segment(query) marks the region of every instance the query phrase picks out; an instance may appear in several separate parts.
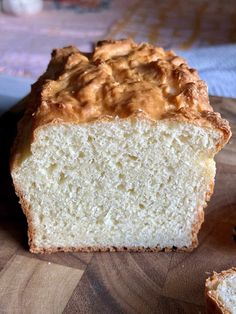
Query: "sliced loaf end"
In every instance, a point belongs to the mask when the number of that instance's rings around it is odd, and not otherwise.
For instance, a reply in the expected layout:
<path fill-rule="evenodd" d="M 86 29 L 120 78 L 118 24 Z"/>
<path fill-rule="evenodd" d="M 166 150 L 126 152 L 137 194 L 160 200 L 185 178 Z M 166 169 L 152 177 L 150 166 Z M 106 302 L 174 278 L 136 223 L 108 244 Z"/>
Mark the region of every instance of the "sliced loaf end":
<path fill-rule="evenodd" d="M 111 250 L 189 250 L 197 245 L 197 235 L 204 218 L 203 209 L 213 190 L 215 171 L 214 155 L 227 143 L 231 134 L 228 123 L 215 113 L 209 103 L 206 84 L 200 80 L 196 70 L 189 68 L 185 61 L 174 53 L 145 43 L 137 44 L 131 40 L 105 41 L 98 44 L 91 55 L 82 54 L 75 46 L 54 50 L 47 70 L 33 86 L 27 101 L 27 110 L 20 124 L 12 155 L 11 170 L 16 191 L 28 220 L 30 248 L 32 252 Z"/>
<path fill-rule="evenodd" d="M 127 248 L 133 250 L 191 249 L 197 245 L 197 235 L 204 218 L 203 209 L 213 190 L 215 171 L 214 155 L 222 136 L 221 132 L 208 128 L 203 128 L 193 124 L 173 121 L 164 121 L 154 122 L 143 119 L 132 120 L 127 119 L 80 125 L 76 124 L 49 125 L 38 130 L 30 150 L 24 154 L 23 159 L 12 172 L 15 186 L 28 220 L 31 252 L 66 250 L 86 251 L 91 250 L 119 250 Z"/>
<path fill-rule="evenodd" d="M 214 274 L 206 280 L 205 290 L 207 310 L 209 314 L 236 314 L 236 268 L 232 267 L 231 269 L 223 271 L 219 273 L 214 272 Z"/>

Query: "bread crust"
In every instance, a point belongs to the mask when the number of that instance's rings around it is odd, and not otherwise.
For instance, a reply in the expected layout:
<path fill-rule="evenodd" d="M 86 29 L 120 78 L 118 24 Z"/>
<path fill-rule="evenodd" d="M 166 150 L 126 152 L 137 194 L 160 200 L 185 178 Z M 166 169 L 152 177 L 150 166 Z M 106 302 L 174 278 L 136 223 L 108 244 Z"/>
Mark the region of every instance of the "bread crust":
<path fill-rule="evenodd" d="M 207 278 L 205 285 L 205 294 L 207 313 L 210 314 L 232 314 L 226 309 L 225 309 L 224 305 L 217 297 L 216 293 L 214 293 L 215 288 L 214 288 L 216 284 L 228 277 L 228 276 L 236 273 L 236 268 L 232 267 L 231 269 L 225 270 L 219 273 L 213 272 L 213 274 L 211 277 Z"/>
<path fill-rule="evenodd" d="M 12 172 L 20 163 L 25 150 L 30 149 L 30 145 L 36 138 L 37 130 L 51 124 L 65 124 L 69 123 L 76 124 L 112 121 L 116 118 L 125 119 L 146 119 L 155 123 L 161 120 L 170 120 L 184 122 L 219 130 L 223 135 L 218 145 L 218 151 L 226 144 L 231 136 L 231 132 L 228 121 L 222 119 L 219 113 L 215 113 L 209 103 L 206 84 L 200 80 L 196 70 L 189 68 L 186 62 L 172 51 L 165 51 L 161 48 L 146 44 L 135 44 L 131 39 L 117 41 L 105 41 L 99 42 L 93 53 L 89 56 L 80 52 L 77 48 L 72 46 L 53 50 L 51 60 L 46 71 L 32 87 L 31 94 L 25 99 L 26 107 L 25 114 L 19 124 L 17 137 L 13 149 L 11 164 Z"/>
<path fill-rule="evenodd" d="M 46 248 L 34 247 L 30 246 L 30 252 L 33 253 L 38 253 L 42 254 L 46 253 L 49 254 L 59 252 L 81 252 L 85 253 L 102 252 L 125 252 L 123 251 L 136 253 L 143 252 L 174 252 L 172 251 L 181 252 L 190 252 L 196 247 L 180 248 L 176 248 L 170 247 L 162 248 L 158 247 L 148 248 L 140 246 L 134 247 L 117 247 L 113 246 L 101 247 L 65 247 Z"/>
<path fill-rule="evenodd" d="M 218 130 L 222 135 L 217 146 L 216 151 L 220 150 L 228 141 L 231 135 L 230 127 L 227 121 L 221 118 L 220 114 L 214 112 L 209 103 L 206 84 L 200 80 L 196 70 L 190 69 L 185 61 L 173 52 L 154 47 L 148 44 L 137 45 L 131 40 L 122 40 L 118 41 L 100 41 L 91 55 L 82 54 L 77 48 L 71 46 L 61 49 L 54 50 L 47 70 L 32 87 L 31 93 L 25 100 L 26 111 L 18 126 L 18 133 L 12 149 L 12 154 L 10 165 L 14 186 L 27 219 L 29 227 L 28 231 L 30 250 L 35 253 L 50 253 L 58 251 L 84 252 L 101 251 L 149 251 L 156 252 L 164 250 L 157 247 L 153 248 L 133 247 L 126 248 L 122 247 L 62 248 L 38 248 L 34 243 L 35 233 L 30 212 L 30 208 L 26 201 L 19 183 L 14 181 L 14 174 L 24 158 L 32 143 L 37 140 L 37 134 L 40 129 L 56 124 L 88 124 L 109 121 L 116 119 L 141 120 L 145 119 L 155 124 L 162 120 L 187 123 Z M 199 208 L 198 212 L 192 231 L 192 245 L 188 248 L 165 248 L 164 251 L 190 251 L 198 245 L 197 234 L 204 220 L 203 208 Z M 213 193 L 214 181 L 206 192 L 206 202 Z"/>

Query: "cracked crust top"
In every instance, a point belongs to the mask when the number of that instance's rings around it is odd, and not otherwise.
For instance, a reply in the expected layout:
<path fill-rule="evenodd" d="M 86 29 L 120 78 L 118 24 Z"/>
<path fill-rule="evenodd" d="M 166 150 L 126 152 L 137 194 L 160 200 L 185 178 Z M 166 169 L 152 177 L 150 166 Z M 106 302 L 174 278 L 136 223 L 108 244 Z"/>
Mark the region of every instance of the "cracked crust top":
<path fill-rule="evenodd" d="M 209 102 L 206 84 L 199 77 L 196 70 L 189 68 L 186 62 L 171 51 L 165 51 L 161 48 L 150 45 L 146 43 L 137 44 L 129 39 L 117 41 L 100 41 L 92 54 L 83 54 L 74 46 L 54 50 L 47 71 L 32 88 L 31 104 L 29 110 L 33 120 L 33 130 L 46 124 L 60 122 L 84 123 L 103 119 L 124 118 L 140 115 L 155 121 L 166 118 L 185 119 L 194 121 L 221 129 L 228 139 L 230 131 L 227 122 L 222 119 L 217 119 Z"/>
<path fill-rule="evenodd" d="M 11 169 L 17 167 L 26 153 L 30 148 L 30 143 L 34 140 L 37 129 L 52 123 L 88 123 L 99 121 L 112 120 L 117 117 L 122 119 L 143 118 L 153 121 L 168 119 L 176 121 L 187 122 L 220 130 L 222 135 L 217 147 L 219 151 L 228 141 L 231 135 L 230 127 L 227 121 L 221 118 L 219 113 L 214 112 L 209 102 L 206 84 L 199 77 L 196 70 L 189 68 L 186 62 L 171 51 L 165 51 L 159 47 L 155 47 L 147 43 L 137 44 L 130 39 L 115 41 L 100 41 L 92 54 L 81 53 L 76 47 L 71 46 L 60 49 L 53 50 L 51 60 L 46 71 L 32 87 L 30 95 L 26 97 L 25 102 L 27 108 L 23 118 L 18 125 L 18 134 L 12 152 Z"/>

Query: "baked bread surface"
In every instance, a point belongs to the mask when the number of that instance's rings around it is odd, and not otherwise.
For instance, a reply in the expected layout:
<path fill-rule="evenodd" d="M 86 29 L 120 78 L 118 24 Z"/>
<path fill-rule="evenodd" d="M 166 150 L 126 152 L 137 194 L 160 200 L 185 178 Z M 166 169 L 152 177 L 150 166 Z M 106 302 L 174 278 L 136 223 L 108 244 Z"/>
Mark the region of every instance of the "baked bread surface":
<path fill-rule="evenodd" d="M 206 280 L 205 288 L 205 292 L 207 311 L 208 314 L 234 314 L 236 311 L 236 290 L 235 286 L 236 280 L 236 268 L 232 267 L 231 269 L 225 270 L 219 273 L 214 272 L 213 275 Z M 220 285 L 224 284 L 226 289 L 227 288 L 227 284 L 224 280 L 231 278 L 231 281 L 233 278 L 234 276 L 234 291 L 232 291 L 232 287 L 228 287 L 228 291 L 227 291 L 224 296 L 223 293 L 218 291 Z M 226 294 L 228 293 L 232 293 L 231 298 L 234 298 L 234 306 L 231 305 L 231 308 L 229 308 L 229 303 L 225 300 L 230 296 Z M 231 285 L 233 282 L 232 280 Z"/>
<path fill-rule="evenodd" d="M 226 144 L 231 135 L 228 122 L 222 119 L 219 114 L 214 112 L 209 102 L 206 84 L 200 80 L 196 70 L 190 69 L 184 60 L 171 51 L 165 51 L 147 44 L 137 44 L 130 40 L 122 40 L 120 41 L 105 41 L 98 43 L 93 54 L 84 54 L 74 47 L 70 47 L 54 50 L 47 70 L 32 87 L 31 93 L 26 100 L 26 112 L 19 124 L 18 133 L 12 152 L 11 168 L 14 184 L 29 225 L 29 240 L 31 251 L 36 252 L 72 251 L 121 250 L 127 249 L 136 251 L 145 250 L 153 251 L 174 249 L 189 250 L 197 245 L 197 235 L 204 218 L 203 210 L 213 191 L 214 181 L 214 166 L 205 166 L 210 169 L 209 182 L 205 182 L 206 186 L 205 191 L 201 193 L 205 198 L 197 206 L 191 233 L 191 244 L 178 247 L 174 244 L 166 246 L 158 245 L 154 246 L 136 245 L 118 245 L 114 244 L 100 245 L 61 245 L 46 246 L 35 244 L 36 233 L 35 220 L 32 216 L 33 207 L 30 202 L 19 175 L 22 167 L 26 161 L 34 151 L 34 145 L 38 146 L 41 131 L 58 126 L 70 126 L 82 128 L 97 126 L 101 129 L 106 124 L 108 129 L 112 123 L 118 126 L 120 122 L 129 125 L 143 124 L 147 123 L 150 127 L 171 128 L 176 125 L 189 129 L 185 132 L 191 132 L 191 128 L 200 134 L 203 127 L 214 138 L 208 151 L 210 160 Z M 49 137 L 43 135 L 43 142 Z M 138 157 L 132 157 L 134 163 Z"/>
<path fill-rule="evenodd" d="M 199 79 L 196 69 L 190 69 L 184 60 L 171 51 L 165 51 L 161 48 L 157 48 L 145 43 L 138 45 L 131 40 L 105 41 L 98 43 L 93 54 L 84 54 L 74 47 L 70 47 L 54 50 L 47 71 L 32 88 L 32 98 L 29 110 L 33 113 L 33 130 L 46 124 L 60 122 L 84 123 L 102 119 L 110 119 L 115 117 L 126 118 L 136 115 L 143 115 L 147 118 L 155 121 L 168 118 L 188 119 L 197 123 L 220 128 L 228 137 L 229 127 L 225 120 L 216 119 L 220 116 L 215 113 L 211 114 L 213 110 L 209 103 L 206 83 Z"/>

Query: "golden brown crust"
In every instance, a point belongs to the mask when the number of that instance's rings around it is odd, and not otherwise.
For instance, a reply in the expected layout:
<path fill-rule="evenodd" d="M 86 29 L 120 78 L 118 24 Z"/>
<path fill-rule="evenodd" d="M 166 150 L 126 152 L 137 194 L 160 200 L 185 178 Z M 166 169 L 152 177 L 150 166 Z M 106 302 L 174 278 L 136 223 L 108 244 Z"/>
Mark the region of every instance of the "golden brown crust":
<path fill-rule="evenodd" d="M 190 69 L 184 60 L 176 55 L 171 51 L 165 51 L 161 48 L 157 48 L 147 44 L 136 44 L 131 40 L 123 40 L 121 41 L 103 41 L 98 44 L 94 52 L 89 58 L 74 47 L 70 47 L 54 50 L 47 71 L 32 87 L 31 100 L 32 104 L 29 108 L 33 122 L 33 129 L 52 122 L 62 122 L 83 123 L 102 119 L 106 117 L 114 118 L 115 117 L 126 118 L 141 112 L 149 119 L 156 121 L 174 114 L 182 116 L 184 112 L 189 114 L 187 118 L 191 120 L 196 115 L 201 118 L 200 112 L 213 112 L 212 108 L 209 103 L 206 84 L 200 80 L 196 70 Z M 203 117 L 208 118 L 205 113 Z"/>
<path fill-rule="evenodd" d="M 18 127 L 18 134 L 12 150 L 11 168 L 12 172 L 16 169 L 27 152 L 39 129 L 55 123 L 92 123 L 98 121 L 110 121 L 117 117 L 121 119 L 147 119 L 154 122 L 165 119 L 189 123 L 219 130 L 223 134 L 218 144 L 219 151 L 232 135 L 228 122 L 222 119 L 219 114 L 214 112 L 209 103 L 206 84 L 200 80 L 196 70 L 190 69 L 184 60 L 176 55 L 171 51 L 165 51 L 161 48 L 157 48 L 147 44 L 136 45 L 132 40 L 123 40 L 119 41 L 100 41 L 91 55 L 83 54 L 75 47 L 70 47 L 54 50 L 47 70 L 32 87 L 32 91 L 25 101 L 26 107 L 26 112 Z M 29 241 L 32 252 L 76 251 L 103 250 L 110 251 L 114 250 L 118 251 L 126 249 L 122 248 L 53 248 L 45 250 L 34 245 L 34 232 L 29 207 L 19 186 L 14 183 L 18 195 L 29 224 Z M 192 232 L 192 247 L 177 250 L 190 250 L 197 246 L 197 234 L 204 219 L 203 209 L 200 207 Z M 160 248 L 128 248 L 129 251 L 160 251 Z M 210 186 L 205 199 L 208 200 L 213 191 Z M 168 248 L 164 250 L 173 250 L 173 248 Z"/>
<path fill-rule="evenodd" d="M 219 273 L 213 272 L 213 274 L 211 277 L 207 278 L 205 285 L 205 295 L 207 311 L 208 314 L 231 314 L 226 308 L 225 310 L 224 304 L 219 300 L 217 295 L 216 292 L 216 288 L 219 282 L 221 282 L 225 278 L 233 274 L 236 274 L 236 268 L 232 267 L 231 269 L 225 270 Z"/>
<path fill-rule="evenodd" d="M 19 125 L 11 166 L 12 170 L 22 159 L 22 152 L 34 140 L 37 130 L 49 124 L 62 123 L 89 123 L 99 121 L 112 120 L 116 117 L 130 119 L 135 118 L 156 121 L 163 119 L 185 122 L 216 129 L 222 132 L 222 137 L 218 145 L 219 151 L 232 135 L 228 122 L 220 117 L 220 114 L 214 112 L 209 103 L 206 84 L 200 80 L 196 70 L 190 69 L 184 60 L 176 55 L 171 51 L 165 51 L 161 48 L 146 44 L 136 44 L 130 39 L 117 41 L 100 41 L 91 55 L 83 54 L 74 46 L 53 50 L 51 60 L 46 71 L 32 87 L 32 91 L 26 100 L 27 108 L 24 116 Z M 21 143 L 21 148 L 17 149 L 17 143 Z"/>
<path fill-rule="evenodd" d="M 102 119 L 108 117 L 113 118 L 117 116 L 121 118 L 127 118 L 141 112 L 148 119 L 156 121 L 174 114 L 181 116 L 183 111 L 191 113 L 191 120 L 195 114 L 200 118 L 199 113 L 206 111 L 213 112 L 212 108 L 209 103 L 206 84 L 200 79 L 196 71 L 189 68 L 185 61 L 170 51 L 165 51 L 161 48 L 157 48 L 147 44 L 136 45 L 131 39 L 121 41 L 104 41 L 99 43 L 90 58 L 81 53 L 74 46 L 56 50 L 52 53 L 52 59 L 46 73 L 33 88 L 38 96 L 35 102 L 33 129 L 54 122 L 61 122 L 84 123 Z"/>
<path fill-rule="evenodd" d="M 191 252 L 195 247 L 195 246 L 179 248 L 173 247 L 159 248 L 161 247 L 152 247 L 152 248 L 140 246 L 134 247 L 117 247 L 113 246 L 101 247 L 58 247 L 46 248 L 42 248 L 32 245 L 30 247 L 30 252 L 33 253 L 41 253 L 39 254 L 47 253 L 49 254 L 57 252 L 83 252 L 87 253 L 96 252 L 125 252 L 123 251 L 130 252 L 174 252 L 172 251 L 181 252 Z"/>

